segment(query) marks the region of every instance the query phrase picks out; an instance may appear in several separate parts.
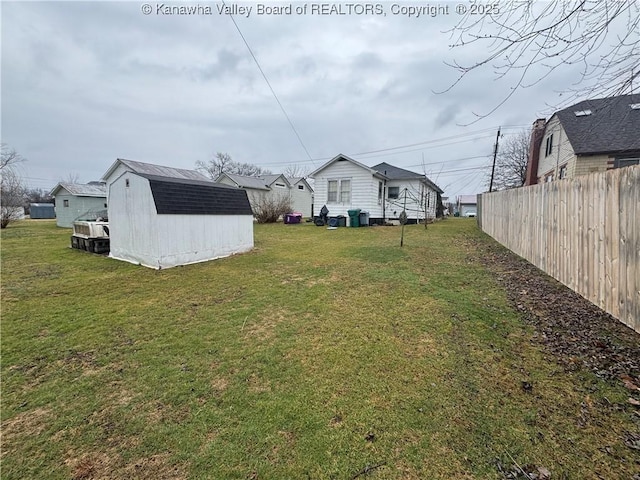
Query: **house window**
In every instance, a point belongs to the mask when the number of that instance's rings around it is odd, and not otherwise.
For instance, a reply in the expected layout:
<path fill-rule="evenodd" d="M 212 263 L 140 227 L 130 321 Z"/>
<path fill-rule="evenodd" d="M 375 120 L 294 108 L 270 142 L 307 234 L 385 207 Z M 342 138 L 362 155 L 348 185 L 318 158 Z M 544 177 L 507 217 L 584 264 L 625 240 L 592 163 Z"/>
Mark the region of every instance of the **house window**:
<path fill-rule="evenodd" d="M 351 191 L 350 180 L 342 180 L 340 183 L 340 203 L 345 204 L 350 204 L 351 198 Z"/>
<path fill-rule="evenodd" d="M 126 179 L 125 180 L 125 186 L 128 188 L 130 186 L 130 182 L 128 178 Z"/>
<path fill-rule="evenodd" d="M 546 175 L 544 180 L 545 180 L 546 183 L 553 181 L 554 177 L 553 173 L 549 173 L 551 174 Z"/>
<path fill-rule="evenodd" d="M 350 204 L 351 198 L 351 181 L 347 179 L 340 180 L 328 180 L 328 188 L 327 203 L 333 203 Z"/>
<path fill-rule="evenodd" d="M 63 206 L 65 207 L 69 207 L 69 201 L 68 199 L 64 199 L 63 202 Z"/>
<path fill-rule="evenodd" d="M 104 203 L 104 208 L 107 208 L 107 203 Z"/>
<path fill-rule="evenodd" d="M 285 185 L 281 183 L 276 183 L 275 186 L 279 188 L 285 188 Z"/>
<path fill-rule="evenodd" d="M 379 182 L 378 189 L 378 204 L 380 205 L 382 204 L 383 194 L 383 183 L 381 182 Z"/>
<path fill-rule="evenodd" d="M 621 168 L 629 166 L 636 165 L 640 164 L 640 158 L 616 158 L 614 162 L 614 168 Z"/>
<path fill-rule="evenodd" d="M 337 203 L 338 184 L 338 180 L 329 180 L 328 183 L 328 189 L 327 202 L 330 203 Z"/>
<path fill-rule="evenodd" d="M 388 199 L 398 199 L 399 197 L 399 187 L 388 187 Z"/>
<path fill-rule="evenodd" d="M 565 165 L 561 167 L 560 166 L 559 174 L 559 178 L 562 179 L 566 178 L 567 170 L 567 166 Z"/>
<path fill-rule="evenodd" d="M 552 153 L 553 141 L 553 134 L 552 134 L 546 139 L 545 156 L 545 157 L 550 155 Z"/>
<path fill-rule="evenodd" d="M 302 185 L 298 185 L 298 189 L 300 190 L 304 190 L 304 186 Z"/>

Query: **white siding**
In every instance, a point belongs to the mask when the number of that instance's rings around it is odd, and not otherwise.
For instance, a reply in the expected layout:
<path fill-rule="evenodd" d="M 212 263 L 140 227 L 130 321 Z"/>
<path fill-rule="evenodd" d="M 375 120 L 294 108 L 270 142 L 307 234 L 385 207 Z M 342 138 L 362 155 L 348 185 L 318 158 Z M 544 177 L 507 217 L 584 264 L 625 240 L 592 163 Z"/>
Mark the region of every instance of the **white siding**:
<path fill-rule="evenodd" d="M 109 186 L 110 257 L 158 269 L 205 261 L 251 250 L 253 246 L 253 219 L 251 215 L 236 216 L 224 215 L 157 215 L 148 180 L 130 173 L 119 178 Z M 125 186 L 129 178 L 129 188 Z"/>
<path fill-rule="evenodd" d="M 125 165 L 120 162 L 113 172 L 107 177 L 103 179 L 107 186 L 107 200 L 109 196 L 109 185 L 121 176 L 123 173 L 131 171 L 131 169 Z"/>
<path fill-rule="evenodd" d="M 544 183 L 545 176 L 552 172 L 555 181 L 559 178 L 559 168 L 567 164 L 575 157 L 573 149 L 563 128 L 557 116 L 553 116 L 549 121 L 544 134 L 540 148 L 539 157 L 538 170 L 537 174 L 539 183 Z M 553 134 L 552 150 L 550 154 L 546 156 L 546 151 L 547 139 Z"/>
<path fill-rule="evenodd" d="M 382 205 L 378 203 L 378 185 L 379 179 L 373 177 L 372 173 L 346 160 L 341 160 L 333 163 L 315 175 L 315 211 L 319 212 L 324 204 L 329 210 L 329 216 L 343 215 L 348 217 L 348 209 L 360 209 L 369 212 L 370 218 L 382 218 Z M 328 180 L 341 180 L 343 179 L 351 180 L 351 197 L 349 203 L 331 203 L 327 202 Z"/>
<path fill-rule="evenodd" d="M 407 190 L 406 201 L 406 212 L 409 219 L 423 220 L 425 217 L 425 209 L 427 218 L 435 218 L 436 214 L 437 197 L 437 193 L 428 187 L 423 182 L 417 180 L 391 180 L 387 182 L 386 207 L 386 214 L 387 218 L 398 218 L 404 208 L 405 202 L 404 190 Z M 399 199 L 388 199 L 388 189 L 391 187 L 398 187 L 399 191 Z"/>
<path fill-rule="evenodd" d="M 237 187 L 236 183 L 228 177 L 226 176 L 221 176 L 217 181 L 216 179 L 216 183 L 219 183 L 235 187 Z"/>
<path fill-rule="evenodd" d="M 304 182 L 300 181 L 293 185 L 291 191 L 291 199 L 293 210 L 296 212 L 302 213 L 304 217 L 310 217 L 312 213 L 311 211 L 313 199 L 311 190 L 309 188 Z M 298 189 L 299 185 L 303 187 L 303 190 Z"/>
<path fill-rule="evenodd" d="M 291 200 L 291 190 L 287 181 L 281 176 L 274 182 L 270 185 L 271 191 L 267 192 L 267 196 L 274 199 L 283 198 Z"/>

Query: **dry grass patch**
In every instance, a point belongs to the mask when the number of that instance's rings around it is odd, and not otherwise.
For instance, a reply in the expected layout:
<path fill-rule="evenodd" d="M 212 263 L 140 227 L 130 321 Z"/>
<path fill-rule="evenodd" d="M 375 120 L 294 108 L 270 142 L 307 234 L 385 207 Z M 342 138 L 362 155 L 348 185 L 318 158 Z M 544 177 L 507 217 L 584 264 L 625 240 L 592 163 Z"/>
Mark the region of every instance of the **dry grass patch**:
<path fill-rule="evenodd" d="M 139 458 L 126 462 L 115 450 L 111 449 L 107 451 L 97 451 L 76 456 L 73 451 L 67 452 L 65 464 L 70 472 L 72 480 L 123 480 L 128 479 L 151 480 L 163 479 L 170 480 L 180 480 L 188 478 L 183 468 L 172 463 L 170 453 L 163 453 Z"/>
<path fill-rule="evenodd" d="M 50 425 L 54 415 L 50 408 L 39 407 L 27 411 L 21 412 L 1 424 L 3 451 L 7 453 L 19 451 L 21 439 L 29 437 L 36 437 L 42 434 Z"/>

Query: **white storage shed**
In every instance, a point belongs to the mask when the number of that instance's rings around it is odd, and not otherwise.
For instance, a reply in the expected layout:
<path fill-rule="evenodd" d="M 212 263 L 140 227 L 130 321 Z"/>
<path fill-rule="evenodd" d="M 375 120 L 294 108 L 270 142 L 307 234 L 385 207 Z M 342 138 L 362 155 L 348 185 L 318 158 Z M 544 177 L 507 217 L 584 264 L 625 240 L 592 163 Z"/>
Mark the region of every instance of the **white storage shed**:
<path fill-rule="evenodd" d="M 165 177 L 132 172 L 125 172 L 111 181 L 108 188 L 109 205 L 110 257 L 158 269 L 166 268 L 210 260 L 248 251 L 253 248 L 253 215 L 246 191 L 202 180 Z"/>

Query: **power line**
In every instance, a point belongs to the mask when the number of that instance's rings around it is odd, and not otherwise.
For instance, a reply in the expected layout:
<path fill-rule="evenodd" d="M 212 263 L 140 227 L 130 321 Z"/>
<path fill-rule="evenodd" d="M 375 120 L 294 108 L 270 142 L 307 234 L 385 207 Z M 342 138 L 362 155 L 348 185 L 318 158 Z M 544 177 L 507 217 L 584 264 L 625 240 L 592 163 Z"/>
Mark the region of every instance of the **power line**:
<path fill-rule="evenodd" d="M 389 147 L 382 149 L 373 150 L 368 152 L 352 153 L 347 153 L 348 156 L 354 157 L 363 155 L 367 155 L 364 159 L 388 156 L 391 155 L 401 155 L 407 153 L 418 151 L 422 151 L 431 148 L 437 148 L 454 145 L 461 143 L 493 137 L 493 133 L 497 127 L 490 128 L 464 133 L 457 135 L 428 140 L 411 144 Z M 310 160 L 300 160 L 296 161 L 266 162 L 262 165 L 271 166 L 308 163 Z M 435 142 L 440 144 L 399 152 L 392 152 L 393 150 L 399 150 L 413 146 L 434 144 Z M 312 162 L 319 161 L 328 161 L 335 157 L 319 157 L 311 160 Z M 524 128 L 521 125 L 509 125 L 501 129 L 515 129 Z M 481 136 L 467 139 L 459 140 L 462 137 L 470 136 L 480 134 L 486 134 Z M 369 155 L 371 153 L 376 153 L 378 152 L 391 152 L 380 155 Z M 423 164 L 411 165 L 408 167 L 419 167 Z M 453 139 L 457 140 L 445 143 L 440 143 Z M 509 135 L 509 133 L 504 133 L 504 135 Z M 434 164 L 440 162 L 432 162 Z"/>
<path fill-rule="evenodd" d="M 402 155 L 408 153 L 419 151 L 423 151 L 429 149 L 433 149 L 474 141 L 485 139 L 490 137 L 492 135 L 484 135 L 480 136 L 471 138 L 433 145 L 429 145 L 414 149 L 396 152 L 383 153 L 378 155 L 368 155 L 362 159 L 382 157 L 393 155 Z M 404 147 L 395 147 L 388 150 L 400 149 Z M 352 154 L 349 156 L 358 156 L 362 154 Z"/>
<path fill-rule="evenodd" d="M 465 137 L 492 132 L 495 131 L 496 126 L 465 133 L 425 141 L 416 143 L 392 147 L 365 152 L 353 153 L 349 156 L 357 156 L 388 151 L 428 144 L 439 143 L 446 140 L 458 139 Z M 463 142 L 485 138 L 488 135 L 484 135 L 473 139 L 461 140 L 441 145 L 440 146 L 450 145 Z M 501 128 L 506 129 L 515 129 L 524 128 L 524 126 L 513 125 L 509 125 Z M 437 148 L 437 146 L 431 148 Z"/>
<path fill-rule="evenodd" d="M 292 129 L 298 140 L 311 162 L 315 167 L 315 163 L 307 148 L 297 130 L 279 99 L 271 84 L 251 48 L 246 39 L 235 20 L 234 16 L 230 14 L 229 16 L 247 48 L 251 56 L 256 64 L 266 83 Z M 222 0 L 222 4 L 226 7 L 225 0 Z"/>

